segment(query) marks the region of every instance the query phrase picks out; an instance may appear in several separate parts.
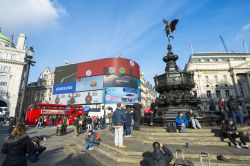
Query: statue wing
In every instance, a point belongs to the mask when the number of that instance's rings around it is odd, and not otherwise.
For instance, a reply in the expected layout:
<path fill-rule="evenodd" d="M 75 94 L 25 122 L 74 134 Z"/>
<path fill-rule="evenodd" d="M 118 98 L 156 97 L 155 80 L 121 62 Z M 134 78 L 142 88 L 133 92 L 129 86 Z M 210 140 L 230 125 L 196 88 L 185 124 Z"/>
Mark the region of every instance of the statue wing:
<path fill-rule="evenodd" d="M 169 24 L 167 20 L 165 19 L 163 19 L 164 24 L 167 25 Z"/>
<path fill-rule="evenodd" d="M 174 32 L 176 28 L 176 26 L 179 20 L 178 19 L 174 19 L 170 24 L 171 32 Z"/>

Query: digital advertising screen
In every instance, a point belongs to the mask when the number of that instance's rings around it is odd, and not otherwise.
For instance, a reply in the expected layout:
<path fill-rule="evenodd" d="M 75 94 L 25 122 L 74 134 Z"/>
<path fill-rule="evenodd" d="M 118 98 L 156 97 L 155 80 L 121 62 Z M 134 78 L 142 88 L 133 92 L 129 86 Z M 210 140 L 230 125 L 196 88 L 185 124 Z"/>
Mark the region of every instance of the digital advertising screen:
<path fill-rule="evenodd" d="M 140 87 L 140 82 L 137 78 L 127 75 L 105 75 L 104 78 L 104 85 L 102 86 L 107 87 L 128 87 L 138 89 L 139 85 Z"/>
<path fill-rule="evenodd" d="M 120 87 L 115 87 L 111 88 L 105 88 L 104 91 L 104 98 L 106 103 L 137 103 L 139 98 L 139 90 L 134 88 Z"/>
<path fill-rule="evenodd" d="M 140 79 L 140 69 L 138 64 L 132 60 L 128 59 L 120 58 L 104 58 L 106 59 L 101 59 L 92 61 L 79 63 L 77 69 L 77 78 L 87 77 L 99 75 L 122 74 L 124 74 L 132 76 L 137 78 Z"/>
<path fill-rule="evenodd" d="M 58 84 L 71 82 L 75 82 L 77 77 L 76 78 L 77 74 L 77 64 L 69 64 L 71 65 L 59 66 L 61 67 L 56 67 L 55 72 L 54 84 Z"/>
<path fill-rule="evenodd" d="M 100 89 L 103 89 L 103 76 L 92 76 L 94 77 L 90 77 L 78 78 L 76 82 L 76 89 L 77 93 L 79 91 L 88 91 Z"/>
<path fill-rule="evenodd" d="M 76 89 L 76 83 L 74 82 L 68 82 L 70 83 L 55 84 L 53 87 L 53 94 L 59 94 L 70 93 L 74 93 Z"/>
<path fill-rule="evenodd" d="M 73 93 L 57 94 L 53 95 L 52 98 L 52 102 L 55 104 L 91 104 L 102 103 L 103 99 L 103 91 L 101 90 L 97 90 L 95 91 L 77 92 Z"/>

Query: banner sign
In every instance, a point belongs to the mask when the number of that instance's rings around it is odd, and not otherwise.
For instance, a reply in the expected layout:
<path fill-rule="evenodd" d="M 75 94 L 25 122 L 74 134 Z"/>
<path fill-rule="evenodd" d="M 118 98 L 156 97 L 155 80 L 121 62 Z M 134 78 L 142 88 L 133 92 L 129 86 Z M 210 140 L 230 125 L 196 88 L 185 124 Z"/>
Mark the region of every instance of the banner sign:
<path fill-rule="evenodd" d="M 76 88 L 76 83 L 74 82 L 70 82 L 72 83 L 67 83 L 57 84 L 53 86 L 53 94 L 59 94 L 70 93 L 74 93 Z"/>
<path fill-rule="evenodd" d="M 103 88 L 103 76 L 94 76 L 92 77 L 86 77 L 77 79 L 76 85 L 76 89 L 77 93 L 79 91 L 87 91 L 101 89 Z"/>
<path fill-rule="evenodd" d="M 106 103 L 137 103 L 139 98 L 139 90 L 134 88 L 121 88 L 115 87 L 117 88 L 105 88 L 104 97 Z"/>
<path fill-rule="evenodd" d="M 62 114 L 60 115 L 65 114 L 65 110 L 52 110 L 42 109 L 41 112 L 41 114 L 50 115 Z"/>
<path fill-rule="evenodd" d="M 79 63 L 77 69 L 77 78 L 87 77 L 99 75 L 103 75 L 120 74 L 124 74 L 132 76 L 138 78 L 136 79 L 140 79 L 140 72 L 139 65 L 135 62 L 133 60 L 121 58 L 104 58 L 106 59 L 101 59 L 87 62 Z"/>
<path fill-rule="evenodd" d="M 102 86 L 107 87 L 128 87 L 138 89 L 139 85 L 140 87 L 140 82 L 137 78 L 127 75 L 105 75 L 104 78 L 104 85 Z"/>

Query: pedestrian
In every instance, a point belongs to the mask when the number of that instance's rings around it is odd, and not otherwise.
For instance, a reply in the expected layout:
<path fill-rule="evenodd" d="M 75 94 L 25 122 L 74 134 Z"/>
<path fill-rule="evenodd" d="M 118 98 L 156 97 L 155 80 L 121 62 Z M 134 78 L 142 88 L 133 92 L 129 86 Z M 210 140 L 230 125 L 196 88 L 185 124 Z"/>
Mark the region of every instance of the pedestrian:
<path fill-rule="evenodd" d="M 184 112 L 178 112 L 178 114 L 176 118 L 176 125 L 180 133 L 184 133 L 186 128 L 186 126 L 188 122 L 186 118 L 183 113 Z"/>
<path fill-rule="evenodd" d="M 79 119 L 80 118 L 76 117 L 73 123 L 72 123 L 75 136 L 75 138 L 78 134 L 79 126 Z"/>
<path fill-rule="evenodd" d="M 190 107 L 188 112 L 186 113 L 186 117 L 189 123 L 191 124 L 192 128 L 196 129 L 198 129 L 196 128 L 201 129 L 201 126 L 198 120 L 197 119 L 196 115 L 193 111 L 191 107 Z"/>
<path fill-rule="evenodd" d="M 248 145 L 246 145 L 246 140 L 244 134 L 243 136 L 243 132 L 238 132 L 236 126 L 235 126 L 233 121 L 232 119 L 228 119 L 225 124 L 227 125 L 224 125 L 224 128 L 222 128 L 222 132 L 224 135 L 224 139 L 225 137 L 227 138 L 231 141 L 230 142 L 234 144 L 235 148 L 248 148 Z M 236 144 L 236 138 L 240 138 L 240 140 L 242 144 L 241 146 Z"/>
<path fill-rule="evenodd" d="M 41 128 L 43 121 L 43 117 L 41 115 L 38 120 L 38 122 L 36 126 L 36 128 Z"/>
<path fill-rule="evenodd" d="M 87 131 L 89 131 L 93 129 L 92 124 L 92 119 L 89 115 L 87 118 Z"/>
<path fill-rule="evenodd" d="M 123 145 L 123 132 L 124 128 L 123 130 L 124 125 L 125 115 L 124 111 L 121 108 L 121 103 L 117 103 L 117 107 L 113 114 L 113 118 L 115 131 L 115 135 L 114 142 L 116 147 L 124 148 L 127 147 Z"/>
<path fill-rule="evenodd" d="M 222 117 L 222 122 L 226 121 L 229 117 L 228 116 L 228 112 L 226 108 L 224 96 L 223 98 L 222 96 L 219 102 L 219 110 Z"/>
<path fill-rule="evenodd" d="M 131 132 L 131 127 L 133 115 L 131 112 L 131 108 L 128 106 L 126 107 L 125 120 L 125 137 L 132 137 Z"/>
<path fill-rule="evenodd" d="M 2 166 L 27 166 L 27 164 L 26 153 L 30 153 L 34 148 L 34 147 L 30 138 L 26 133 L 26 129 L 24 124 L 17 124 L 14 128 L 11 134 L 4 140 L 1 151 L 3 153 L 1 154 L 6 154 L 6 156 L 5 158 Z"/>
<path fill-rule="evenodd" d="M 214 100 L 212 99 L 210 102 L 209 111 L 214 112 L 218 111 L 217 110 L 216 105 Z"/>
<path fill-rule="evenodd" d="M 141 166 L 169 166 L 171 161 L 172 161 L 173 157 L 173 155 L 171 151 L 165 146 L 167 145 L 162 145 L 162 144 L 158 142 L 154 142 L 153 145 L 153 152 L 148 151 L 143 153 L 142 155 L 143 159 L 140 163 Z"/>
<path fill-rule="evenodd" d="M 230 111 L 230 113 L 233 119 L 234 125 L 237 125 L 237 116 L 240 120 L 240 125 L 244 125 L 243 124 L 244 117 L 243 114 L 240 109 L 240 106 L 243 104 L 233 96 L 230 96 L 228 103 L 228 107 Z"/>
<path fill-rule="evenodd" d="M 113 117 L 112 119 L 113 115 L 113 111 L 112 111 L 108 114 L 109 122 L 109 130 L 112 131 L 113 129 Z"/>

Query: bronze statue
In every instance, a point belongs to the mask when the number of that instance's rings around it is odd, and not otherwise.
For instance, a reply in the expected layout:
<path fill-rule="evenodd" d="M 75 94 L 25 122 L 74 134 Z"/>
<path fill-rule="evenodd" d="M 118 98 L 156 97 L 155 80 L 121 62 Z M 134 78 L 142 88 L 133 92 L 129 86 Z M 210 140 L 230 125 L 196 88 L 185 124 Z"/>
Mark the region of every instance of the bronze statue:
<path fill-rule="evenodd" d="M 175 31 L 176 27 L 177 24 L 179 20 L 177 19 L 172 20 L 170 24 L 169 23 L 166 19 L 163 19 L 163 21 L 165 25 L 165 29 L 167 36 L 169 44 L 170 42 L 170 38 L 175 38 L 169 34 L 171 34 L 171 33 Z"/>

